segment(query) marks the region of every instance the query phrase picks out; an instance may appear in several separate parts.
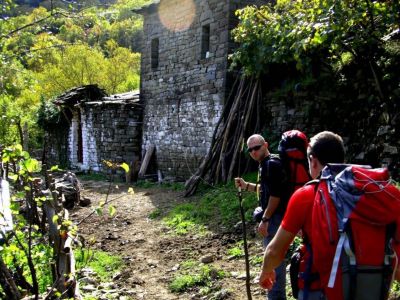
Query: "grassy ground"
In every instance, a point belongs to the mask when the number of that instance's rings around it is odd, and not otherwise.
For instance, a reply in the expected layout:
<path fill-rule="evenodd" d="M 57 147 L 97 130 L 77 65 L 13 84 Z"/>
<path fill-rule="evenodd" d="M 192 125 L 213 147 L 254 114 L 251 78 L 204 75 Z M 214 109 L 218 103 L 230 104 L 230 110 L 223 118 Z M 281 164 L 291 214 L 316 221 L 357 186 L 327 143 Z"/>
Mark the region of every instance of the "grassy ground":
<path fill-rule="evenodd" d="M 178 236 L 207 235 L 210 228 L 219 228 L 223 231 L 232 228 L 236 223 L 240 222 L 239 203 L 236 189 L 232 182 L 225 185 L 220 185 L 216 187 L 200 187 L 197 197 L 191 197 L 167 210 L 157 208 L 148 215 L 150 219 L 162 221 L 168 227 Z M 201 295 L 208 295 L 214 291 L 216 287 L 214 283 L 221 280 L 231 280 L 228 274 L 218 267 L 202 264 L 189 259 L 180 265 L 169 285 L 171 291 L 178 294 L 184 293 L 195 289 L 199 291 Z M 96 253 L 93 257 L 97 258 L 87 264 L 92 268 L 106 280 L 110 269 L 115 270 L 119 269 L 120 258 Z M 136 187 L 153 189 L 183 191 L 183 183 L 160 184 L 147 181 L 137 182 Z M 243 207 L 246 213 L 246 220 L 251 220 L 252 211 L 257 205 L 256 194 L 243 191 Z M 242 260 L 244 255 L 243 242 L 239 241 L 233 244 L 222 254 L 232 260 Z M 262 255 L 255 255 L 250 257 L 250 264 L 254 270 L 259 270 L 262 260 Z M 394 283 L 390 299 L 400 299 L 400 284 Z M 89 259 L 90 253 L 80 256 L 81 264 Z M 254 183 L 256 174 L 247 175 L 245 179 Z M 291 295 L 291 289 L 288 285 L 288 300 L 294 299 Z M 295 250 L 295 245 L 290 250 Z M 299 243 L 297 239 L 295 244 Z"/>

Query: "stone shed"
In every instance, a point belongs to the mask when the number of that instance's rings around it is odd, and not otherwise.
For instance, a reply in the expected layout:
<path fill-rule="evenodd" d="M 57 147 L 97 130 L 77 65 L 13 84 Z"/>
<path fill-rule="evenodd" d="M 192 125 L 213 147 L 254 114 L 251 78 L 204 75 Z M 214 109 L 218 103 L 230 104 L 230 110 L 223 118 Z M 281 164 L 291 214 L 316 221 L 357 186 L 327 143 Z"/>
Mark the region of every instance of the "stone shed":
<path fill-rule="evenodd" d="M 76 168 L 81 170 L 104 171 L 103 159 L 118 163 L 126 162 L 131 165 L 138 163 L 140 159 L 142 131 L 142 119 L 143 107 L 139 99 L 139 91 L 109 96 L 96 86 L 91 85 L 77 88 L 68 91 L 56 99 L 54 103 L 62 108 L 64 114 L 68 120 L 68 126 L 66 138 L 67 165 L 72 168 Z"/>
<path fill-rule="evenodd" d="M 156 147 L 157 167 L 165 178 L 186 179 L 195 172 L 203 157 L 210 148 L 213 132 L 220 117 L 233 80 L 228 71 L 228 55 L 233 52 L 234 46 L 229 33 L 237 23 L 234 11 L 247 5 L 265 3 L 265 1 L 213 0 L 161 0 L 135 11 L 144 16 L 144 43 L 142 48 L 140 96 L 145 106 L 143 125 L 143 152 L 152 145 Z"/>

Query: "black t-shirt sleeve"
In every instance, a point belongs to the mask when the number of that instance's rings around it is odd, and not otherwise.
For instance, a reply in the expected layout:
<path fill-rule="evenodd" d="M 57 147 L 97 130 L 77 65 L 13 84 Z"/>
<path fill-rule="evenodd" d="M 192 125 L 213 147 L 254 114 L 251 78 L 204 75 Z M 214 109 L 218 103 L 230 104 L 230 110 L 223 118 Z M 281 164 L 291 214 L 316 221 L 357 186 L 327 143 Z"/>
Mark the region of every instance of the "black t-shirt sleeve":
<path fill-rule="evenodd" d="M 281 198 L 283 190 L 283 183 L 284 177 L 283 168 L 281 163 L 279 160 L 271 159 L 267 161 L 266 160 L 265 164 L 262 169 L 262 178 L 264 178 L 265 179 L 268 186 L 270 196 L 278 197 Z"/>

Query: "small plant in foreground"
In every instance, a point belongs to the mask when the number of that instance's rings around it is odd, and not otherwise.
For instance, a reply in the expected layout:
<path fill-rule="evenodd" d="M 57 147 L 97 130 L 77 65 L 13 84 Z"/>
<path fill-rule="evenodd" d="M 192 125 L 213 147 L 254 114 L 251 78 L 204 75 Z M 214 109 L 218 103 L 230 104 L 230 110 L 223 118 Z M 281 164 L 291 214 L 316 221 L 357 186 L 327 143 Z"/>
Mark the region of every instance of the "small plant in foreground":
<path fill-rule="evenodd" d="M 113 274 L 117 272 L 122 268 L 123 264 L 122 259 L 118 256 L 111 255 L 105 252 L 92 250 L 82 250 L 76 251 L 76 258 L 77 268 L 80 269 L 84 267 L 90 267 L 93 271 L 97 273 L 101 280 L 108 280 L 112 278 Z"/>
<path fill-rule="evenodd" d="M 234 247 L 227 250 L 227 255 L 231 258 L 239 258 L 244 256 L 244 252 L 243 245 L 238 245 Z M 242 242 L 241 244 L 243 244 Z"/>
<path fill-rule="evenodd" d="M 254 266 L 261 266 L 261 265 L 263 261 L 263 256 L 257 255 L 250 257 L 250 264 Z"/>
<path fill-rule="evenodd" d="M 196 205 L 192 203 L 187 203 L 176 206 L 163 220 L 166 224 L 168 226 L 174 230 L 176 234 L 186 234 L 190 232 L 205 233 L 206 230 L 204 225 L 202 225 L 201 217 L 201 213 L 196 209 Z"/>
<path fill-rule="evenodd" d="M 172 281 L 169 286 L 170 290 L 175 293 L 181 293 L 195 287 L 207 287 L 211 289 L 203 289 L 203 293 L 207 290 L 211 290 L 213 284 L 213 280 L 219 279 L 225 277 L 225 272 L 206 265 L 201 265 L 193 270 L 193 267 L 190 267 L 190 270 L 185 269 L 184 265 L 182 265 L 182 270 Z M 188 266 L 192 264 L 186 265 Z"/>
<path fill-rule="evenodd" d="M 161 211 L 160 209 L 156 209 L 154 210 L 149 214 L 148 218 L 151 219 L 155 219 L 161 216 Z"/>

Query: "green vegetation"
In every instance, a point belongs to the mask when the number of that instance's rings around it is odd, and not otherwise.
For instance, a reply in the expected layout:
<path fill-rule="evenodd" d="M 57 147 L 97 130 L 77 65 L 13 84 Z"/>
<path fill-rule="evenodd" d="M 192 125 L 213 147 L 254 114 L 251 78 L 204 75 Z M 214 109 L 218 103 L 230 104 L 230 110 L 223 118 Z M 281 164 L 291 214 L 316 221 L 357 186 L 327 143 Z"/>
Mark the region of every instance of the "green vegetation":
<path fill-rule="evenodd" d="M 400 283 L 396 281 L 394 281 L 392 286 L 390 295 L 392 295 L 388 298 L 391 299 L 399 299 L 400 295 Z"/>
<path fill-rule="evenodd" d="M 76 176 L 81 180 L 86 181 L 92 180 L 93 181 L 105 181 L 110 178 L 107 175 L 99 173 L 91 173 L 87 174 L 81 174 Z"/>
<path fill-rule="evenodd" d="M 0 246 L 0 253 L 4 263 L 5 263 L 14 274 L 29 274 L 30 272 L 28 264 L 28 258 L 27 253 L 22 249 L 28 249 L 28 241 L 22 231 L 17 230 L 15 235 L 19 238 L 12 239 L 8 245 Z M 35 267 L 39 290 L 40 293 L 46 292 L 48 286 L 51 286 L 52 282 L 51 266 L 54 262 L 52 256 L 53 252 L 51 247 L 42 243 L 36 243 L 32 248 L 32 261 Z M 39 231 L 37 227 L 32 237 L 35 240 L 41 240 L 45 238 Z M 30 285 L 33 284 L 31 276 L 27 276 L 27 280 Z M 0 296 L 2 295 L 0 286 Z"/>
<path fill-rule="evenodd" d="M 38 126 L 37 121 L 38 108 L 71 88 L 88 84 L 97 84 L 109 94 L 126 92 L 139 88 L 140 55 L 139 46 L 142 34 L 142 17 L 132 12 L 133 8 L 142 6 L 148 0 L 117 0 L 114 4 L 105 6 L 89 6 L 97 3 L 97 1 L 86 2 L 85 8 L 75 2 L 67 6 L 57 4 L 50 6 L 48 1 L 41 6 L 34 9 L 26 8 L 20 9 L 15 1 L 6 1 L 6 5 L 2 7 L 2 14 L 12 16 L 1 21 L 0 26 L 0 69 L 2 90 L 0 92 L 0 144 L 25 143 L 33 148 L 41 146 L 43 127 Z M 25 132 L 29 134 L 29 139 L 22 140 Z M 50 108 L 48 118 L 52 117 Z"/>
<path fill-rule="evenodd" d="M 153 188 L 159 185 L 157 182 L 146 180 L 138 180 L 135 184 L 136 187 L 145 188 Z"/>
<path fill-rule="evenodd" d="M 314 130 L 312 123 L 318 124 L 316 130 L 330 129 L 347 137 L 347 161 L 378 165 L 384 159 L 382 137 L 389 143 L 395 143 L 399 138 L 399 133 L 395 129 L 397 122 L 397 100 L 400 96 L 400 69 L 397 64 L 400 59 L 400 42 L 398 38 L 398 25 L 400 6 L 399 1 L 345 1 L 323 0 L 301 1 L 277 0 L 260 7 L 250 6 L 238 11 L 239 23 L 232 33 L 238 47 L 231 57 L 232 68 L 242 70 L 247 76 L 258 78 L 263 81 L 263 88 L 268 94 L 267 98 L 276 101 L 284 101 L 288 107 L 292 107 L 304 113 L 306 130 Z M 381 128 L 389 128 L 384 134 L 380 136 Z M 364 161 L 360 161 L 359 153 L 365 154 Z M 393 175 L 397 180 L 399 176 L 397 171 Z M 351 130 L 359 127 L 363 130 Z"/>
<path fill-rule="evenodd" d="M 36 176 L 40 170 L 40 165 L 38 161 L 30 157 L 29 153 L 22 150 L 22 145 L 15 145 L 2 149 L 1 154 L 1 162 L 4 170 L 8 170 L 8 179 L 11 183 L 10 206 L 10 210 L 13 220 L 12 228 L 8 234 L 2 235 L 0 246 L 0 259 L 4 267 L 18 278 L 19 287 L 11 292 L 18 293 L 22 292 L 36 295 L 47 291 L 47 288 L 53 284 L 54 280 L 51 269 L 59 264 L 58 258 L 54 251 L 54 243 L 50 243 L 48 239 L 48 232 L 46 232 L 46 222 L 43 222 L 42 207 L 49 199 L 40 191 L 35 183 L 40 182 Z M 75 227 L 61 216 L 55 215 L 52 220 L 58 225 L 56 234 L 52 233 L 52 238 L 59 237 L 64 232 L 69 231 L 72 237 L 75 231 Z M 10 291 L 0 289 L 0 298 L 10 293 Z"/>
<path fill-rule="evenodd" d="M 1 149 L 1 163 L 4 171 L 8 171 L 5 177 L 10 185 L 10 213 L 13 222 L 7 229 L 7 233 L 1 234 L 0 245 L 0 260 L 3 272 L 12 274 L 7 281 L 1 281 L 0 298 L 10 298 L 10 294 L 20 298 L 20 294 L 37 297 L 42 293 L 48 293 L 49 297 L 57 297 L 67 289 L 69 283 L 76 279 L 60 276 L 60 272 L 52 272 L 58 270 L 68 273 L 72 272 L 68 259 L 61 247 L 68 238 L 76 239 L 79 227 L 70 220 L 61 204 L 61 196 L 56 197 L 53 188 L 48 189 L 44 187 L 40 174 L 42 170 L 38 161 L 30 157 L 29 153 L 23 150 L 21 145 L 15 145 Z M 77 255 L 78 268 L 86 265 L 94 269 L 102 280 L 110 279 L 111 275 L 122 267 L 122 260 L 118 257 L 108 255 L 103 252 L 95 252 L 88 250 Z M 93 211 L 101 214 L 107 206 L 110 217 L 115 216 L 116 210 L 107 200 L 102 202 Z M 109 163 L 110 167 L 123 169 L 128 173 L 129 167 L 125 164 L 113 164 Z M 49 172 L 61 171 L 57 167 L 52 167 Z M 4 206 L 8 201 L 7 195 L 4 199 Z M 6 195 L 7 187 L 2 192 Z M 128 193 L 134 191 L 129 187 Z M 50 292 L 49 287 L 54 287 Z M 54 211 L 52 207 L 58 207 Z M 54 204 L 59 201 L 59 205 Z"/>
<path fill-rule="evenodd" d="M 204 234 L 207 228 L 202 224 L 202 220 L 207 219 L 207 212 L 203 211 L 199 212 L 195 203 L 188 203 L 186 204 L 181 204 L 173 208 L 163 220 L 169 227 L 173 228 L 176 234 L 187 234 L 188 232 L 200 234 Z"/>
<path fill-rule="evenodd" d="M 182 264 L 181 269 L 170 284 L 170 291 L 177 293 L 181 293 L 186 291 L 194 287 L 208 287 L 203 289 L 203 293 L 209 293 L 211 289 L 213 284 L 213 280 L 222 278 L 226 275 L 222 270 L 218 270 L 214 268 L 207 265 L 200 264 L 200 266 L 197 262 L 189 261 Z"/>
<path fill-rule="evenodd" d="M 227 254 L 229 257 L 236 258 L 240 258 L 244 256 L 243 241 L 238 241 L 235 246 L 227 250 Z"/>
<path fill-rule="evenodd" d="M 154 181 L 146 180 L 138 180 L 137 184 L 136 182 L 135 185 L 136 187 L 145 188 L 159 188 L 172 190 L 177 191 L 183 191 L 184 189 L 184 184 L 180 182 L 167 182 L 159 183 Z"/>
<path fill-rule="evenodd" d="M 81 249 L 75 252 L 76 260 L 76 265 L 78 270 L 84 267 L 88 267 L 92 269 L 99 277 L 102 281 L 106 281 L 110 280 L 115 273 L 121 270 L 123 263 L 122 259 L 118 256 L 112 255 L 102 251 L 97 251 L 89 249 Z"/>
<path fill-rule="evenodd" d="M 388 37 L 398 26 L 398 12 L 400 7 L 398 2 L 356 1 L 352 0 L 345 2 L 328 0 L 298 1 L 280 0 L 273 4 L 265 5 L 258 9 L 254 6 L 250 6 L 238 11 L 237 14 L 241 22 L 233 32 L 235 40 L 239 43 L 239 48 L 232 56 L 234 64 L 242 66 L 247 74 L 259 74 L 268 72 L 273 64 L 287 64 L 294 63 L 299 70 L 309 70 L 313 65 L 313 59 L 319 59 L 332 66 L 342 66 L 363 57 L 367 58 L 374 51 L 383 46 Z"/>
<path fill-rule="evenodd" d="M 163 219 L 168 226 L 174 229 L 177 234 L 185 234 L 189 232 L 195 232 L 199 231 L 203 233 L 207 227 L 215 229 L 224 226 L 228 227 L 233 225 L 240 221 L 239 203 L 236 189 L 232 181 L 226 185 L 223 185 L 206 190 L 203 189 L 201 198 L 195 202 L 180 204 L 173 208 Z M 246 213 L 246 219 L 251 220 L 253 211 L 257 204 L 257 199 L 255 193 L 243 192 L 243 206 Z M 256 174 L 245 175 L 246 180 L 255 181 Z"/>
<path fill-rule="evenodd" d="M 150 213 L 148 217 L 150 218 L 148 219 L 156 219 L 161 216 L 162 211 L 160 210 L 162 209 L 158 209 L 158 208 L 156 209 Z"/>
<path fill-rule="evenodd" d="M 263 256 L 260 255 L 260 256 L 257 255 L 255 256 L 250 257 L 250 264 L 254 266 L 261 266 L 263 261 Z"/>

